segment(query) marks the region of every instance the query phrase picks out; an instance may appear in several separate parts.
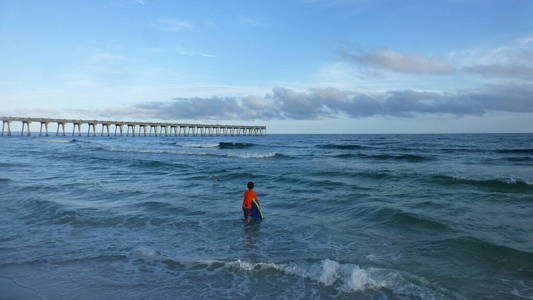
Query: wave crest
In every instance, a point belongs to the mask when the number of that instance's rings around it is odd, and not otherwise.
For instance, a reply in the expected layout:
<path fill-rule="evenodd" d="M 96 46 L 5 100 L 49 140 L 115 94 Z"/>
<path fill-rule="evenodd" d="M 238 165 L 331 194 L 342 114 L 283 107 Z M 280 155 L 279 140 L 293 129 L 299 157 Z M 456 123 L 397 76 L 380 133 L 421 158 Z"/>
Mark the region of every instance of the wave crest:
<path fill-rule="evenodd" d="M 244 143 L 226 142 L 220 142 L 218 146 L 221 149 L 244 149 L 256 146 L 256 144 L 250 143 Z"/>
<path fill-rule="evenodd" d="M 338 154 L 333 157 L 340 158 L 345 158 L 343 159 L 354 158 L 370 159 L 379 160 L 394 160 L 398 161 L 417 162 L 421 162 L 434 160 L 434 158 L 426 156 L 417 155 L 411 154 L 402 154 L 398 155 L 388 154 L 357 154 L 346 153 L 342 154 Z"/>
<path fill-rule="evenodd" d="M 79 141 L 75 139 L 50 139 L 38 138 L 35 140 L 48 143 L 74 143 Z"/>
<path fill-rule="evenodd" d="M 521 193 L 529 193 L 533 192 L 533 183 L 524 181 L 519 179 L 474 179 L 458 177 L 443 175 L 437 175 L 432 177 L 432 181 L 436 183 L 448 186 L 457 185 L 461 185 L 470 186 L 489 189 L 490 190 L 502 192 Z"/>
<path fill-rule="evenodd" d="M 240 158 L 249 159 L 284 158 L 290 158 L 290 156 L 283 154 L 275 152 L 263 153 L 226 153 L 210 152 L 188 151 L 180 151 L 170 150 L 156 149 L 134 148 L 108 147 L 100 146 L 94 146 L 91 148 L 98 150 L 114 152 L 146 153 L 163 154 L 187 155 L 196 156 L 212 156 L 219 157 Z"/>
<path fill-rule="evenodd" d="M 250 143 L 227 142 L 220 142 L 218 143 L 194 144 L 191 143 L 185 144 L 176 143 L 175 145 L 179 147 L 190 148 L 209 148 L 230 149 L 244 149 L 256 146 L 256 144 Z"/>
<path fill-rule="evenodd" d="M 179 147 L 190 148 L 217 148 L 219 145 L 219 143 L 198 144 L 191 144 L 193 143 L 184 144 L 176 143 L 175 145 Z"/>
<path fill-rule="evenodd" d="M 357 144 L 322 144 L 324 145 L 319 145 L 317 146 L 318 148 L 327 149 L 349 150 L 365 148 L 367 147 Z"/>
<path fill-rule="evenodd" d="M 233 261 L 221 260 L 198 260 L 174 258 L 163 254 L 156 250 L 146 247 L 139 247 L 133 251 L 134 258 L 138 258 L 148 263 L 161 263 L 170 268 L 181 268 L 197 270 L 201 269 L 209 271 L 223 270 L 223 269 L 249 273 L 260 273 L 280 276 L 285 275 L 309 279 L 319 284 L 334 288 L 343 293 L 351 293 L 372 290 L 386 289 L 392 291 L 395 295 L 412 297 L 433 298 L 439 298 L 446 295 L 437 295 L 435 290 L 418 283 L 428 283 L 422 278 L 411 279 L 397 271 L 372 267 L 362 268 L 355 264 L 345 264 L 329 259 L 325 259 L 317 263 L 308 264 L 249 262 L 238 259 Z"/>

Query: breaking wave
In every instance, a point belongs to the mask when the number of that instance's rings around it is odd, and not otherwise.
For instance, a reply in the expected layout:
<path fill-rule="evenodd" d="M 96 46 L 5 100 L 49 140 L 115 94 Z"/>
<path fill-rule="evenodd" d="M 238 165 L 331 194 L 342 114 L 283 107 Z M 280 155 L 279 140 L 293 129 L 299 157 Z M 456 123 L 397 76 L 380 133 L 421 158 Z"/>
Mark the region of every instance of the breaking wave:
<path fill-rule="evenodd" d="M 280 263 L 249 262 L 241 260 L 203 260 L 179 259 L 164 255 L 154 249 L 146 247 L 139 247 L 133 250 L 133 258 L 149 263 L 161 263 L 172 269 L 182 269 L 214 271 L 221 270 L 231 271 L 239 273 L 265 274 L 277 276 L 295 276 L 311 280 L 321 285 L 334 288 L 343 293 L 353 293 L 371 290 L 388 290 L 398 296 L 429 298 L 441 297 L 446 296 L 429 287 L 429 282 L 425 279 L 406 275 L 394 270 L 370 267 L 362 268 L 356 264 L 345 264 L 329 259 L 325 259 L 319 262 L 310 264 Z M 452 293 L 443 290 L 449 297 Z"/>
<path fill-rule="evenodd" d="M 106 147 L 98 146 L 92 148 L 95 149 L 112 152 L 120 152 L 143 153 L 166 154 L 184 155 L 199 156 L 209 156 L 222 157 L 237 158 L 252 159 L 281 158 L 290 158 L 290 156 L 282 154 L 276 152 L 262 153 L 226 153 L 210 152 L 188 151 L 181 151 L 167 150 L 155 149 L 129 148 L 111 147 Z"/>
<path fill-rule="evenodd" d="M 177 144 L 174 144 L 179 147 L 190 148 L 217 148 L 219 145 L 219 143 L 198 144 L 196 144 L 191 143 L 185 144 L 175 143 Z"/>
<path fill-rule="evenodd" d="M 74 143 L 79 141 L 75 139 L 45 139 L 39 138 L 35 140 L 46 142 L 49 143 Z"/>

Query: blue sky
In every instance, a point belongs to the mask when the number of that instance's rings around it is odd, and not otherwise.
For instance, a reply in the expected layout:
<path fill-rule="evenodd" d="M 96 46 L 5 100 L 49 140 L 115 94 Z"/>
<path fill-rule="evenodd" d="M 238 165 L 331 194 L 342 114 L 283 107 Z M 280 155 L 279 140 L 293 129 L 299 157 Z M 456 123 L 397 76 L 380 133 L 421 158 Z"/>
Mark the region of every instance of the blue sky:
<path fill-rule="evenodd" d="M 382 0 L 202 1 L 116 0 L 84 1 L 0 1 L 0 115 L 132 120 L 154 120 L 267 125 L 270 133 L 409 133 L 456 132 L 533 132 L 533 1 L 450 0 L 446 1 Z"/>

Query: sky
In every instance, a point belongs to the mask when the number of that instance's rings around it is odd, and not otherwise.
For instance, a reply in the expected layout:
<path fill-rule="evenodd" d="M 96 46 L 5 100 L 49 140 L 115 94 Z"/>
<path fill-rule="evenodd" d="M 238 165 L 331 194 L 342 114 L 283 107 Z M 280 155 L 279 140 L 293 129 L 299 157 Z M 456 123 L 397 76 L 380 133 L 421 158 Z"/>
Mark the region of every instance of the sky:
<path fill-rule="evenodd" d="M 220 124 L 266 125 L 268 133 L 448 133 L 533 132 L 533 1 L 527 0 L 286 0 L 280 1 L 128 0 L 62 1 L 0 0 L 0 116 L 38 117 L 207 123 Z"/>

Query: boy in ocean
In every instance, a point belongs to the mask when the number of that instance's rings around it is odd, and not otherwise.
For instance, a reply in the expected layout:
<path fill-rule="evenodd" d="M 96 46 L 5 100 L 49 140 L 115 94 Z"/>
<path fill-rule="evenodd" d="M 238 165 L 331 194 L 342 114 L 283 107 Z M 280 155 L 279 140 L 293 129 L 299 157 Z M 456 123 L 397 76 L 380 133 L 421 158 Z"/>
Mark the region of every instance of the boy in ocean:
<path fill-rule="evenodd" d="M 248 182 L 247 185 L 248 189 L 244 192 L 244 197 L 242 205 L 242 207 L 246 223 L 247 224 L 251 223 L 250 222 L 251 217 L 252 213 L 252 200 L 255 199 L 259 205 L 261 204 L 254 190 L 254 183 L 252 182 Z"/>

